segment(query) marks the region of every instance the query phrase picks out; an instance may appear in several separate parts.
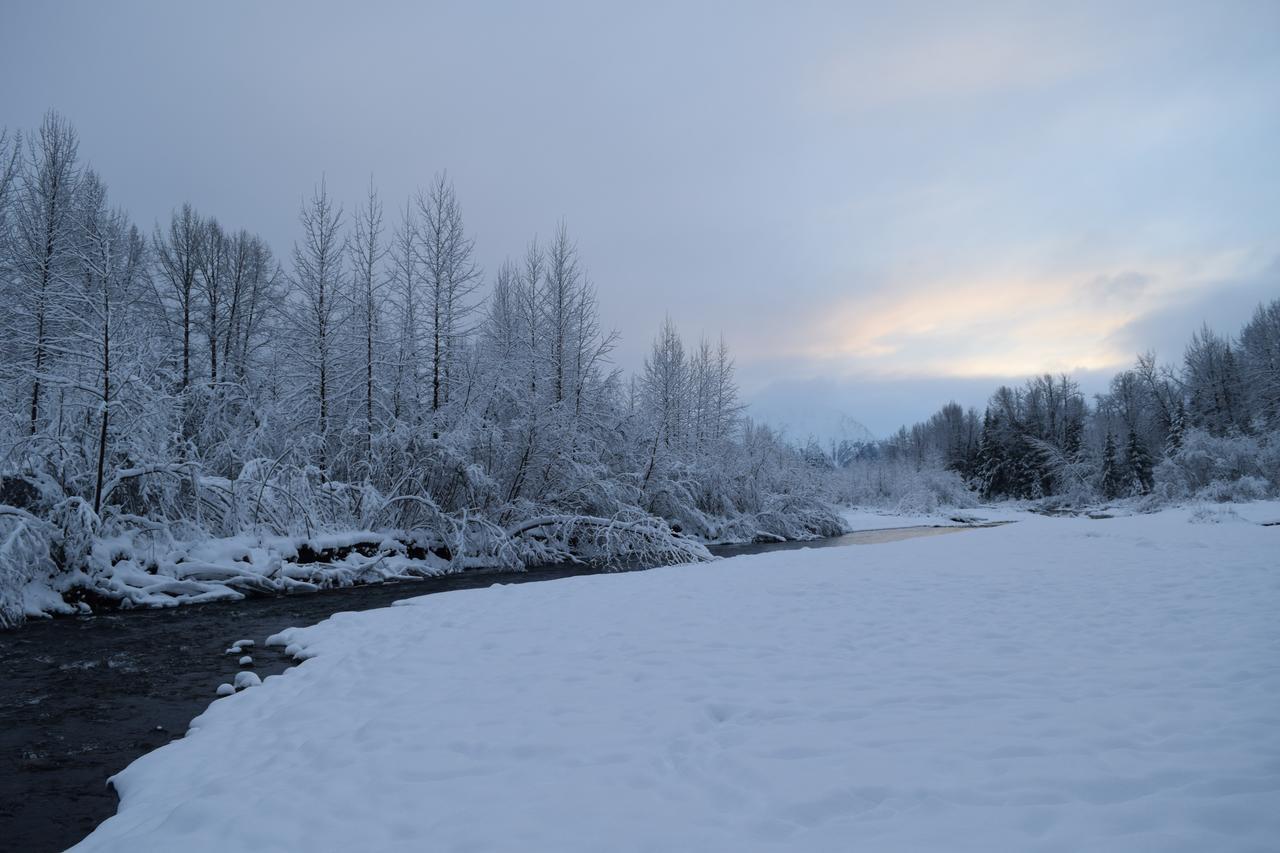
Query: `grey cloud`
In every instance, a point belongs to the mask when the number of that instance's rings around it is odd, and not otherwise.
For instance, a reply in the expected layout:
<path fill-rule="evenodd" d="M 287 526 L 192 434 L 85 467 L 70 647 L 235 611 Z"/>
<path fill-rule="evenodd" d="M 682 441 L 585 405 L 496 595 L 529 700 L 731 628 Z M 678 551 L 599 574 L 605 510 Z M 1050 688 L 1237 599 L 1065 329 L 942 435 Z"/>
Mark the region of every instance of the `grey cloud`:
<path fill-rule="evenodd" d="M 1173 303 L 1147 313 L 1120 329 L 1111 336 L 1110 342 L 1138 353 L 1153 349 L 1166 361 L 1178 361 L 1190 337 L 1204 323 L 1220 334 L 1234 336 L 1252 314 L 1257 305 L 1280 297 L 1280 257 L 1276 257 L 1261 273 L 1251 277 L 1218 282 L 1197 290 Z"/>

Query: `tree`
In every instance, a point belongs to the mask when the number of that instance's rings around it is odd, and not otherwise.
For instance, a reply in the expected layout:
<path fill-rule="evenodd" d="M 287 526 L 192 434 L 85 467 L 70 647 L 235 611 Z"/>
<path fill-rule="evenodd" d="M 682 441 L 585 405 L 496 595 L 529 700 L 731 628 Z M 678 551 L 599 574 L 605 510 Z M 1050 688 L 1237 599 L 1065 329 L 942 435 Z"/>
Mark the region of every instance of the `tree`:
<path fill-rule="evenodd" d="M 339 298 L 345 242 L 342 232 L 342 209 L 331 200 L 323 177 L 311 199 L 302 206 L 299 217 L 303 233 L 303 242 L 294 246 L 293 261 L 294 320 L 298 346 L 294 353 L 303 370 L 303 380 L 315 405 L 314 433 L 319 443 L 321 469 L 327 467 L 327 446 L 330 435 L 330 420 L 333 403 L 333 383 L 338 352 L 340 302 Z"/>
<path fill-rule="evenodd" d="M 1153 464 L 1150 454 L 1135 430 L 1131 429 L 1128 434 L 1126 446 L 1126 465 L 1130 481 L 1130 490 L 1135 493 L 1144 495 L 1149 493 L 1154 485 Z"/>
<path fill-rule="evenodd" d="M 22 371 L 29 381 L 29 434 L 35 435 L 41 423 L 42 390 L 55 357 L 49 346 L 64 322 L 63 311 L 67 291 L 76 272 L 75 253 L 78 237 L 75 219 L 76 198 L 81 175 L 77 164 L 79 137 L 69 123 L 54 111 L 47 113 L 37 134 L 29 140 L 20 174 L 15 213 L 15 228 L 12 265 L 18 285 L 10 309 L 11 326 L 5 333 L 27 344 L 27 354 L 19 355 Z"/>
<path fill-rule="evenodd" d="M 443 173 L 436 177 L 429 191 L 418 195 L 417 208 L 422 227 L 421 252 L 428 315 L 430 342 L 431 408 L 434 415 L 448 400 L 453 369 L 463 340 L 468 331 L 466 323 L 477 307 L 472 298 L 481 281 L 479 270 L 472 258 L 475 243 L 466 235 L 460 207 L 452 184 Z"/>
<path fill-rule="evenodd" d="M 712 416 L 712 436 L 718 443 L 731 437 L 734 425 L 738 420 L 743 408 L 739 402 L 739 394 L 735 376 L 735 362 L 731 354 L 727 343 L 722 335 L 719 339 L 714 361 L 714 390 Z"/>
<path fill-rule="evenodd" d="M 0 263 L 9 258 L 10 218 L 10 209 L 16 186 L 21 162 L 22 147 L 21 134 L 12 133 L 6 128 L 0 128 Z M 0 274 L 7 272 L 0 266 Z"/>
<path fill-rule="evenodd" d="M 1280 298 L 1258 306 L 1253 316 L 1243 329 L 1240 336 L 1241 363 L 1240 370 L 1243 383 L 1247 389 L 1250 419 L 1259 429 L 1280 430 Z"/>
<path fill-rule="evenodd" d="M 375 366 L 377 362 L 376 350 L 381 349 L 380 327 L 384 289 L 382 274 L 382 264 L 388 250 L 382 243 L 382 206 L 371 179 L 365 203 L 357 211 L 354 217 L 354 233 L 351 245 L 352 267 L 352 288 L 350 296 L 354 318 L 360 327 L 364 360 L 365 463 L 371 465 L 375 412 Z"/>
<path fill-rule="evenodd" d="M 165 287 L 157 292 L 157 301 L 167 309 L 170 305 L 177 316 L 174 321 L 181 331 L 181 390 L 185 392 L 190 387 L 193 317 L 196 282 L 201 262 L 200 256 L 204 226 L 199 216 L 190 204 L 184 204 L 180 210 L 172 213 L 167 231 L 162 232 L 157 225 L 152 241 L 160 281 Z"/>
<path fill-rule="evenodd" d="M 209 361 L 209 385 L 216 385 L 219 380 L 219 345 L 224 331 L 227 295 L 225 291 L 230 273 L 230 240 L 216 219 L 203 220 L 200 236 L 200 250 L 197 256 L 197 292 L 203 301 L 204 315 L 203 322 L 207 345 L 207 357 Z"/>
<path fill-rule="evenodd" d="M 1101 490 L 1104 497 L 1110 501 L 1124 494 L 1125 484 L 1125 479 L 1120 461 L 1117 456 L 1117 449 L 1113 433 L 1108 433 L 1104 446 L 1101 463 Z"/>
<path fill-rule="evenodd" d="M 1180 395 L 1175 400 L 1173 405 L 1169 429 L 1166 439 L 1164 451 L 1166 457 L 1172 457 L 1182 446 L 1186 428 L 1186 407 Z"/>
<path fill-rule="evenodd" d="M 643 405 L 652 419 L 655 442 L 668 449 L 680 450 L 685 436 L 686 422 L 690 399 L 691 378 L 682 340 L 673 322 L 667 317 L 653 343 L 650 355 L 645 360 L 641 383 Z"/>
<path fill-rule="evenodd" d="M 547 252 L 544 279 L 543 302 L 541 310 L 548 338 L 548 354 L 554 402 L 558 404 L 564 400 L 565 387 L 573 381 L 566 376 L 572 364 L 569 357 L 575 343 L 572 339 L 577 303 L 580 298 L 581 271 L 578 262 L 576 246 L 570 238 L 565 223 L 561 222 Z"/>
<path fill-rule="evenodd" d="M 516 308 L 524 334 L 524 343 L 522 355 L 528 371 L 529 392 L 531 396 L 537 396 L 539 372 L 551 363 L 546 354 L 546 340 L 543 310 L 543 284 L 546 271 L 545 255 L 535 236 L 527 246 L 520 278 L 517 283 L 516 298 Z"/>
<path fill-rule="evenodd" d="M 84 287 L 74 291 L 69 313 L 73 318 L 67 340 L 67 349 L 86 361 L 97 376 L 97 391 L 94 401 L 99 423 L 93 505 L 94 513 L 101 513 L 111 435 L 111 415 L 126 376 L 123 355 L 132 347 L 137 353 L 136 330 L 130 328 L 131 312 L 140 295 L 146 265 L 145 244 L 138 231 L 121 211 L 108 211 L 106 201 L 106 188 L 94 173 L 88 172 L 84 181 L 80 227 L 83 233 L 79 251 L 84 273 Z"/>
<path fill-rule="evenodd" d="M 231 258 L 230 302 L 227 317 L 227 327 L 223 335 L 222 379 L 243 382 L 249 380 L 251 363 L 260 347 L 264 345 L 268 322 L 274 314 L 269 308 L 276 298 L 280 273 L 271 249 L 261 238 L 242 229 L 231 240 Z"/>
<path fill-rule="evenodd" d="M 989 406 L 984 414 L 976 461 L 976 480 L 975 487 L 984 498 L 989 499 L 1004 494 L 1003 459 L 1003 448 L 997 432 L 998 426 L 997 417 Z"/>
<path fill-rule="evenodd" d="M 1189 399 L 1189 414 L 1192 425 L 1205 429 L 1215 436 L 1248 429 L 1247 420 L 1242 417 L 1241 404 L 1243 396 L 1243 389 L 1236 359 L 1229 342 L 1204 325 L 1192 338 L 1184 357 L 1185 383 Z"/>
<path fill-rule="evenodd" d="M 421 344 L 419 339 L 422 295 L 419 261 L 419 237 L 417 220 L 410 202 L 406 201 L 405 209 L 394 232 L 389 250 L 389 272 L 390 306 L 395 316 L 396 343 L 395 370 L 392 392 L 392 416 L 396 421 L 406 417 L 415 421 L 419 400 L 419 383 L 421 371 Z"/>

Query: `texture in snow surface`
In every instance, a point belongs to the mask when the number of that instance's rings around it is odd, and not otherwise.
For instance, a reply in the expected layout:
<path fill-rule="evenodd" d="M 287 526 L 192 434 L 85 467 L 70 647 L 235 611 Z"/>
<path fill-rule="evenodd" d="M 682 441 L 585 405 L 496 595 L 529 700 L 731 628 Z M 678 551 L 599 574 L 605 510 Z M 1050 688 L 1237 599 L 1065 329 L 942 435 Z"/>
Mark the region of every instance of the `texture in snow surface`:
<path fill-rule="evenodd" d="M 1014 525 L 874 546 L 776 553 L 693 566 L 434 595 L 284 633 L 307 663 L 212 704 L 187 737 L 140 759 L 117 777 L 121 809 L 81 845 L 82 850 L 158 851 L 299 850 L 1062 850 L 1276 850 L 1280 819 L 1280 529 L 1256 523 L 1280 519 L 1274 502 L 1198 516 L 1188 509 L 1110 520 L 1025 518 Z"/>

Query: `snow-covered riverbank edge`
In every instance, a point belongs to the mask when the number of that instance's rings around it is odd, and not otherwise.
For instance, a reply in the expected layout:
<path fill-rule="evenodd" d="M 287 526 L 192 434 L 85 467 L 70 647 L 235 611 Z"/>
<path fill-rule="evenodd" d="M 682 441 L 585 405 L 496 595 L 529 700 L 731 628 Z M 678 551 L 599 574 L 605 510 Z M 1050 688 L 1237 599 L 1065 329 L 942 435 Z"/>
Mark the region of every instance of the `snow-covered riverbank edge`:
<path fill-rule="evenodd" d="M 1097 520 L 1024 516 L 1017 525 L 867 548 L 814 550 L 735 558 L 703 566 L 421 597 L 389 609 L 342 615 L 280 635 L 308 663 L 240 694 L 214 702 L 186 738 L 142 758 L 117 777 L 121 809 L 80 847 L 85 850 L 458 849 L 847 849 L 860 843 L 879 849 L 1264 849 L 1280 832 L 1273 799 L 1280 788 L 1280 736 L 1273 723 L 1280 695 L 1279 561 L 1279 504 L 1270 502 Z"/>
<path fill-rule="evenodd" d="M 106 534 L 94 515 L 71 536 L 45 519 L 14 507 L 0 506 L 0 546 L 0 629 L 25 618 L 89 613 L 97 609 L 173 607 L 265 595 L 280 595 L 421 579 L 462 572 L 515 572 L 567 563 L 614 568 L 682 564 L 712 560 L 708 546 L 754 542 L 804 541 L 837 535 L 848 530 L 839 512 L 829 506 L 803 501 L 788 509 L 701 522 L 716 536 L 685 536 L 671 520 L 631 512 L 610 518 L 565 514 L 536 515 L 503 527 L 482 517 L 442 518 L 439 528 L 406 530 L 362 529 L 289 535 L 267 533 L 214 536 L 190 525 L 171 526 L 137 519 Z M 68 551 L 81 555 L 68 560 Z"/>

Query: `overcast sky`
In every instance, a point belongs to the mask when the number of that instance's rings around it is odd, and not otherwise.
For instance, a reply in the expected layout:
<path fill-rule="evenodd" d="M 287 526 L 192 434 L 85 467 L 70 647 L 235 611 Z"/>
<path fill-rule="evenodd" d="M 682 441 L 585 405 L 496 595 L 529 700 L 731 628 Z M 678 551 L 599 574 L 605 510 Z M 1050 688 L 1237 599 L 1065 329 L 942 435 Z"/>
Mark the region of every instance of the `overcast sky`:
<path fill-rule="evenodd" d="M 261 232 L 284 258 L 295 239 L 297 206 L 323 174 L 333 192 L 353 204 L 372 173 L 389 210 L 441 169 L 453 177 L 486 271 L 565 218 L 600 294 L 603 319 L 624 335 L 617 361 L 633 370 L 666 312 L 690 336 L 724 334 L 736 353 L 745 390 L 768 416 L 793 417 L 805 408 L 843 410 L 882 435 L 952 399 L 980 405 L 998 382 L 1043 371 L 1079 371 L 1090 389 L 1147 347 L 1173 359 L 1200 320 L 1233 333 L 1260 299 L 1280 297 L 1280 2 L 958 4 L 856 3 L 243 3 L 3 2 L 0 11 L 0 125 L 29 129 L 53 106 L 81 131 L 81 153 L 101 171 L 117 201 L 148 227 L 185 199 L 229 225 Z"/>

